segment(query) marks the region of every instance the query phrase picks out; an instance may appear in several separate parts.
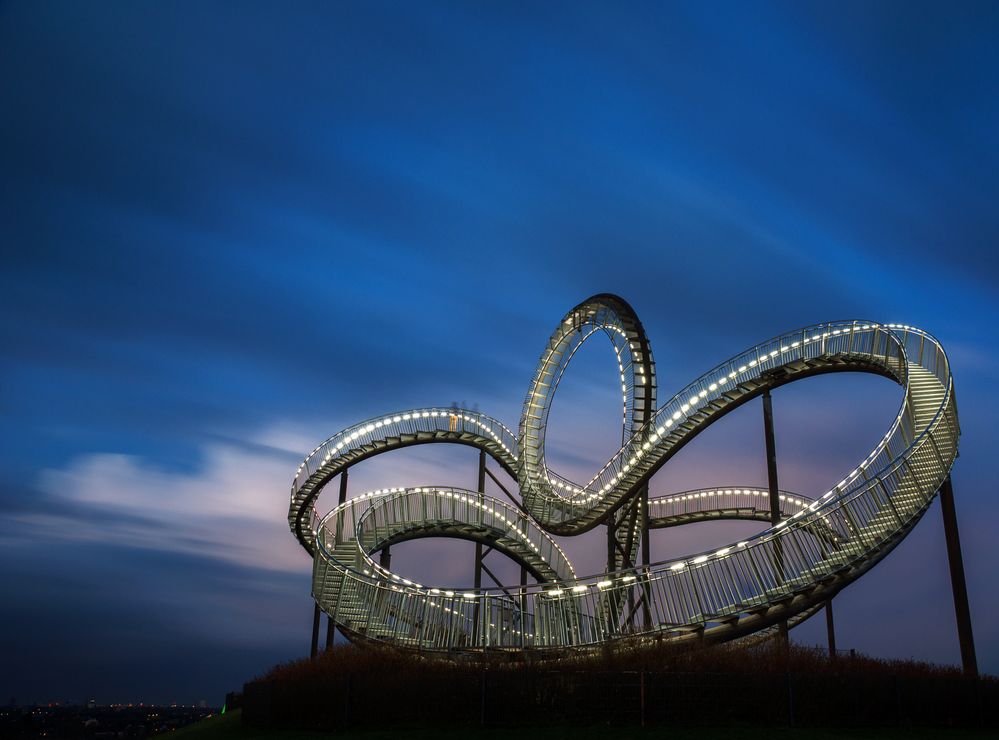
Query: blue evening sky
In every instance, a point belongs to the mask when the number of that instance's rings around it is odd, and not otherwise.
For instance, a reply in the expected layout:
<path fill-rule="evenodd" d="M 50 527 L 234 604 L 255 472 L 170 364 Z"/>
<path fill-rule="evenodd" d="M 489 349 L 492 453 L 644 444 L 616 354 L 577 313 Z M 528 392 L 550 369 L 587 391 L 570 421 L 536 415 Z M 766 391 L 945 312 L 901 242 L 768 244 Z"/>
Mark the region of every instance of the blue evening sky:
<path fill-rule="evenodd" d="M 308 558 L 286 529 L 287 491 L 299 459 L 320 440 L 356 420 L 406 407 L 465 401 L 515 426 L 533 366 L 553 326 L 568 308 L 595 292 L 618 292 L 634 305 L 652 337 L 663 398 L 735 352 L 785 330 L 828 319 L 857 318 L 922 325 L 941 338 L 953 361 L 964 435 L 954 475 L 980 665 L 999 673 L 999 597 L 994 568 L 999 520 L 994 468 L 999 306 L 999 7 L 994 3 L 239 3 L 6 2 L 0 5 L 0 561 L 0 700 L 221 701 L 222 695 L 269 666 L 307 652 L 311 617 Z M 839 644 L 879 655 L 955 663 L 959 659 L 939 508 L 936 503 L 910 537 L 875 570 L 836 599 Z M 900 399 L 898 388 L 876 377 L 831 377 L 805 381 L 774 393 L 782 485 L 809 494 L 841 479 L 885 432 Z M 552 414 L 551 456 L 568 474 L 590 474 L 610 455 L 617 435 L 612 354 L 594 342 L 583 349 Z M 758 404 L 749 404 L 708 432 L 654 479 L 653 492 L 766 481 Z M 353 488 L 432 483 L 474 485 L 474 452 L 423 448 L 359 465 Z M 402 545 L 392 562 L 424 577 L 469 582 L 468 546 L 427 542 Z M 655 558 L 741 536 L 747 525 L 730 523 L 655 534 Z M 599 536 L 566 544 L 584 570 L 599 568 Z M 805 624 L 793 636 L 807 645 L 822 641 L 824 624 Z"/>

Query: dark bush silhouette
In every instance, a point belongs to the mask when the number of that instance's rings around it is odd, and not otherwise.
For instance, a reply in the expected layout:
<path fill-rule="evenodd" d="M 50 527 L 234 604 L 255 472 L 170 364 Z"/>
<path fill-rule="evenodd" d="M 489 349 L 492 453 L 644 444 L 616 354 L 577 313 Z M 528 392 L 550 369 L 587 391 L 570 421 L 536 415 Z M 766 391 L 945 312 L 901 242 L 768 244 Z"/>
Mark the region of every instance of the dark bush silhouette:
<path fill-rule="evenodd" d="M 541 725 L 628 725 L 651 724 L 873 726 L 999 726 L 999 682 L 992 676 L 975 681 L 964 678 L 958 669 L 911 661 L 887 661 L 859 655 L 830 658 L 825 652 L 792 646 L 786 653 L 770 645 L 748 648 L 722 645 L 695 651 L 677 651 L 664 645 L 628 648 L 557 660 L 513 660 L 503 655 L 448 661 L 354 646 L 337 647 L 314 659 L 281 664 L 244 687 L 243 722 L 255 726 L 326 729 L 449 724 L 508 726 Z"/>

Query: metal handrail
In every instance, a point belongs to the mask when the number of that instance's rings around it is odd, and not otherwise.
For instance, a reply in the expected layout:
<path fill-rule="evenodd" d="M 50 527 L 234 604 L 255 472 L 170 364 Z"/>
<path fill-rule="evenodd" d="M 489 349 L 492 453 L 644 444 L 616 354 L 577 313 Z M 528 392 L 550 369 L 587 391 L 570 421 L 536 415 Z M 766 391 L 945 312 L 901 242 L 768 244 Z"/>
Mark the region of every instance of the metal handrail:
<path fill-rule="evenodd" d="M 517 464 L 518 449 L 516 436 L 501 421 L 480 412 L 457 408 L 428 407 L 381 415 L 351 426 L 330 437 L 311 451 L 299 466 L 291 487 L 289 514 L 289 524 L 302 545 L 312 554 L 315 526 L 302 527 L 303 519 L 315 517 L 314 504 L 328 481 L 352 463 L 351 456 L 362 453 L 366 448 L 373 452 L 382 452 L 416 443 L 427 436 L 426 441 L 460 441 L 482 448 L 510 470 Z"/>
<path fill-rule="evenodd" d="M 653 497 L 649 498 L 649 510 L 650 528 L 656 528 L 655 520 L 666 519 L 688 515 L 705 514 L 730 510 L 735 512 L 749 510 L 770 518 L 769 490 L 765 488 L 737 486 L 716 486 Z M 791 516 L 810 505 L 813 499 L 781 489 L 778 496 L 781 502 L 780 517 L 785 518 Z"/>

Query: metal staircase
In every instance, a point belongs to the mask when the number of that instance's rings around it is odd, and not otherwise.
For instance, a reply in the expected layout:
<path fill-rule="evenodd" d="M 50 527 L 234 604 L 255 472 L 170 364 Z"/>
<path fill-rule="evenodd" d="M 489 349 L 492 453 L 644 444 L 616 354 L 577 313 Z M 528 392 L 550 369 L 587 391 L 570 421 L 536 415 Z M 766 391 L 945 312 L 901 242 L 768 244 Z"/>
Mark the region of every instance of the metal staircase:
<path fill-rule="evenodd" d="M 490 650 L 565 652 L 643 636 L 669 641 L 722 641 L 762 633 L 786 619 L 793 624 L 812 614 L 824 601 L 879 562 L 915 526 L 947 476 L 956 457 L 959 428 L 949 365 L 943 349 L 930 335 L 913 327 L 857 321 L 831 322 L 790 332 L 751 348 L 709 371 L 654 410 L 655 368 L 644 331 L 628 305 L 612 296 L 596 296 L 567 314 L 547 345 L 526 398 L 518 436 L 491 416 L 460 409 L 427 408 L 386 415 L 347 428 L 318 446 L 302 463 L 292 485 L 289 520 L 292 531 L 314 559 L 313 594 L 319 605 L 348 636 L 435 654 Z M 639 537 L 622 538 L 620 524 L 650 478 L 695 436 L 730 411 L 774 387 L 829 372 L 866 372 L 892 378 L 904 388 L 902 403 L 885 436 L 863 461 L 832 489 L 812 498 L 782 491 L 780 523 L 747 540 L 679 560 L 635 565 Z M 543 434 L 554 393 L 573 355 L 583 341 L 596 334 L 609 336 L 619 361 L 626 439 L 620 450 L 585 484 L 573 482 L 546 467 Z M 325 485 L 357 461 L 403 447 L 423 443 L 459 443 L 481 448 L 520 483 L 512 505 L 480 493 L 455 488 L 427 487 L 383 490 L 352 498 L 320 518 L 313 507 Z M 399 541 L 441 536 L 468 539 L 500 551 L 527 569 L 539 583 L 528 586 L 486 589 L 447 589 L 417 584 L 379 565 L 374 555 Z M 647 527 L 656 528 L 722 518 L 771 521 L 767 489 L 718 487 L 650 498 Z M 630 558 L 618 558 L 606 573 L 580 579 L 550 534 L 575 535 L 607 522 L 618 523 L 617 537 Z"/>

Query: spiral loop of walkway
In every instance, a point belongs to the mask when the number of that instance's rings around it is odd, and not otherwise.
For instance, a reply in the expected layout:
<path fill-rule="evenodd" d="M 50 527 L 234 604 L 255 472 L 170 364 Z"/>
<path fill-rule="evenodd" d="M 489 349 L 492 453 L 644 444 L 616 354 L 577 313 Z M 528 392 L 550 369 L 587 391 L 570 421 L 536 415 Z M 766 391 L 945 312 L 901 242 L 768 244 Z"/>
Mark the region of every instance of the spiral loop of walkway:
<path fill-rule="evenodd" d="M 618 297 L 603 295 L 585 301 L 566 315 L 547 344 L 527 396 L 517 437 L 497 419 L 462 409 L 430 408 L 385 415 L 343 430 L 316 448 L 303 462 L 292 485 L 289 519 L 291 530 L 314 559 L 313 592 L 318 604 L 348 636 L 432 653 L 490 649 L 564 652 L 647 634 L 661 640 L 723 641 L 763 630 L 784 620 L 799 621 L 886 556 L 919 521 L 956 459 L 959 430 L 950 366 L 942 346 L 928 333 L 909 326 L 840 320 L 795 330 L 752 347 L 709 371 L 655 409 L 655 369 L 647 338 L 631 308 Z M 650 478 L 691 439 L 731 410 L 773 388 L 816 374 L 863 371 L 891 378 L 905 389 L 900 407 L 877 446 L 832 489 L 811 498 L 783 491 L 779 524 L 729 546 L 683 558 L 579 578 L 550 535 L 577 534 L 619 516 L 638 501 Z M 624 444 L 588 483 L 575 483 L 548 468 L 544 454 L 544 431 L 555 390 L 577 348 L 596 332 L 609 336 L 619 361 L 622 393 Z M 401 447 L 432 442 L 467 444 L 484 451 L 520 484 L 514 506 L 481 493 L 441 487 L 394 489 L 352 498 L 320 519 L 313 506 L 328 482 L 360 460 Z M 434 535 L 481 541 L 529 569 L 539 583 L 524 587 L 452 590 L 416 584 L 376 564 L 372 554 L 397 542 Z M 754 487 L 718 487 L 649 498 L 647 515 L 650 528 L 723 518 L 771 521 L 768 491 Z M 645 617 L 636 625 L 635 606 L 640 603 Z"/>

